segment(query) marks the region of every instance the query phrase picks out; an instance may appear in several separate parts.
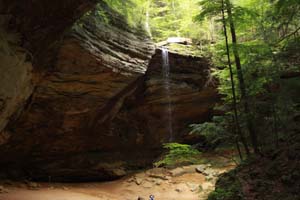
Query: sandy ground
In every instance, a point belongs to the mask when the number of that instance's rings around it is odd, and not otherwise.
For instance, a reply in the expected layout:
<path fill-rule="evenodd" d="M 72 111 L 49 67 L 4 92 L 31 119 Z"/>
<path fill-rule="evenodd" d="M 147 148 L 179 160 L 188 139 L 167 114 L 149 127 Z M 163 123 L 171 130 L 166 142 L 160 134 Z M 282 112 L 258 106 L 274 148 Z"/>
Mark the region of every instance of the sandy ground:
<path fill-rule="evenodd" d="M 234 165 L 229 165 L 221 167 L 212 167 L 209 165 L 194 165 L 176 168 L 177 169 L 169 170 L 162 168 L 156 168 L 152 169 L 132 175 L 116 181 L 100 183 L 78 183 L 74 184 L 52 183 L 34 183 L 30 182 L 24 183 L 18 183 L 12 182 L 0 184 L 0 200 L 136 200 L 140 197 L 145 200 L 149 200 L 149 195 L 152 194 L 155 196 L 155 200 L 202 200 L 206 199 L 208 194 L 214 189 L 214 185 L 218 175 L 234 167 Z M 195 170 L 200 168 L 200 173 Z"/>

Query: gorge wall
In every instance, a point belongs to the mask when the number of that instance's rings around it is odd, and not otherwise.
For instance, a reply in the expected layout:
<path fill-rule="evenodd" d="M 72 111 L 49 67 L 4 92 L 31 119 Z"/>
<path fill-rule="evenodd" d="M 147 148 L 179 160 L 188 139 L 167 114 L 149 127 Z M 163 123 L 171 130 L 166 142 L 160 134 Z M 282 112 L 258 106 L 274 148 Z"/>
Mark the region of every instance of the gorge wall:
<path fill-rule="evenodd" d="M 10 1 L 6 0 L 0 0 L 0 92 L 0 144 L 4 143 L 10 136 L 7 132 L 2 131 L 9 122 L 13 123 L 23 109 L 27 101 L 33 92 L 34 86 L 37 85 L 43 73 L 47 72 L 51 67 L 56 54 L 55 45 L 62 35 L 66 28 L 70 26 L 83 14 L 93 7 L 97 1 L 89 0 L 77 0 L 73 1 L 67 0 L 61 1 L 55 0 L 50 2 L 45 0 L 33 1 L 14 0 Z M 42 66 L 46 66 L 44 71 L 41 71 Z M 34 69 L 32 65 L 34 62 Z"/>
<path fill-rule="evenodd" d="M 109 21 L 105 20 L 92 11 L 80 18 L 81 15 L 94 5 L 94 1 L 64 1 L 60 5 L 55 1 L 40 1 L 35 1 L 31 15 L 26 5 L 12 1 L 7 3 L 9 14 L 2 32 L 17 36 L 12 42 L 6 41 L 10 51 L 1 52 L 1 59 L 7 59 L 12 67 L 8 69 L 1 66 L 0 93 L 0 175 L 14 177 L 30 177 L 40 180 L 65 181 L 106 180 L 120 177 L 131 171 L 151 164 L 161 152 L 161 144 L 168 141 L 169 134 L 167 129 L 165 113 L 166 99 L 163 90 L 162 61 L 160 49 L 154 50 L 154 46 L 150 39 L 140 30 L 129 28 L 124 19 L 103 3 L 97 6 L 109 16 Z M 210 75 L 210 65 L 207 59 L 170 53 L 171 78 L 170 83 L 175 141 L 181 141 L 187 132 L 188 124 L 209 120 L 214 105 L 218 98 L 214 82 Z M 8 29 L 12 19 L 19 30 Z M 38 20 L 33 19 L 46 14 L 50 16 Z M 10 62 L 20 56 L 22 62 Z M 44 8 L 35 12 L 35 6 Z M 62 12 L 65 7 L 69 8 Z"/>

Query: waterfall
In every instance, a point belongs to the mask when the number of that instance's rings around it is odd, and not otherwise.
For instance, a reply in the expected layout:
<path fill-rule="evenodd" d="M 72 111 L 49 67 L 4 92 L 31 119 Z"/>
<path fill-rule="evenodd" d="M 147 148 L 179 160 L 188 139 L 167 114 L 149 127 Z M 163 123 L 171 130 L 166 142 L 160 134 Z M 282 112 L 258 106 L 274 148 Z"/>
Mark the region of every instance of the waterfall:
<path fill-rule="evenodd" d="M 172 117 L 172 109 L 171 100 L 170 81 L 170 69 L 169 58 L 168 49 L 164 47 L 162 47 L 162 66 L 163 80 L 163 84 L 166 100 L 167 98 L 167 106 L 165 112 L 166 112 L 167 124 L 167 129 L 169 132 L 169 142 L 172 142 L 173 140 L 173 136 Z"/>

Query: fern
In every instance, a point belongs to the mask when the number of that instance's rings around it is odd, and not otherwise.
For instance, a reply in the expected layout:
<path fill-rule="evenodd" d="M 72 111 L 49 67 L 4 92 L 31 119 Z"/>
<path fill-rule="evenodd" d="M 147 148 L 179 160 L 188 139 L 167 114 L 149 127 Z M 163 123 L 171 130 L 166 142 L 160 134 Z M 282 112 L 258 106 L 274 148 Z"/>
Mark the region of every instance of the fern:
<path fill-rule="evenodd" d="M 163 147 L 168 150 L 168 152 L 164 157 L 163 159 L 153 164 L 157 167 L 160 166 L 174 166 L 179 165 L 179 164 L 188 162 L 189 163 L 196 163 L 198 159 L 195 157 L 200 155 L 200 153 L 198 150 L 194 149 L 189 145 L 185 144 L 173 143 L 168 143 L 163 145 Z"/>

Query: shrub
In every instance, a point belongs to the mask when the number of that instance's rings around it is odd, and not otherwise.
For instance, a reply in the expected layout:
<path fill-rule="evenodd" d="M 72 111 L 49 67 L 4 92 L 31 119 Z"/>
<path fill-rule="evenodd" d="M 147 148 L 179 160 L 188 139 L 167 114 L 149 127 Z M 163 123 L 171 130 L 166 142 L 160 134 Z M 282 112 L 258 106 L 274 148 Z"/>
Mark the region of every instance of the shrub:
<path fill-rule="evenodd" d="M 242 192 L 241 185 L 237 178 L 234 170 L 232 171 L 222 175 L 219 179 L 216 184 L 216 188 L 214 192 L 210 193 L 208 200 L 242 200 L 243 198 Z"/>
<path fill-rule="evenodd" d="M 163 158 L 163 159 L 153 164 L 157 167 L 160 166 L 175 166 L 179 165 L 183 163 L 196 163 L 198 159 L 197 158 L 198 155 L 200 155 L 200 153 L 198 150 L 194 149 L 189 145 L 185 144 L 173 143 L 167 143 L 163 145 L 164 148 L 168 150 L 168 152 Z"/>

